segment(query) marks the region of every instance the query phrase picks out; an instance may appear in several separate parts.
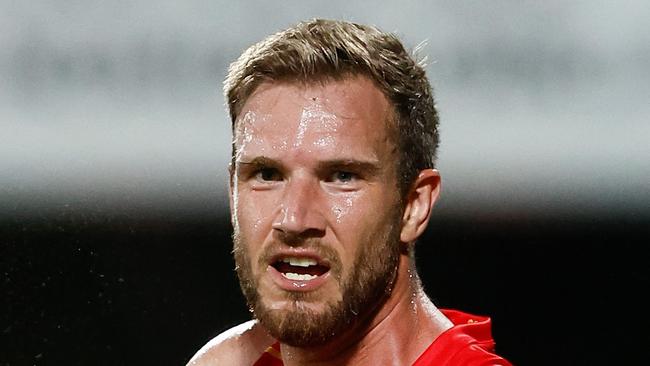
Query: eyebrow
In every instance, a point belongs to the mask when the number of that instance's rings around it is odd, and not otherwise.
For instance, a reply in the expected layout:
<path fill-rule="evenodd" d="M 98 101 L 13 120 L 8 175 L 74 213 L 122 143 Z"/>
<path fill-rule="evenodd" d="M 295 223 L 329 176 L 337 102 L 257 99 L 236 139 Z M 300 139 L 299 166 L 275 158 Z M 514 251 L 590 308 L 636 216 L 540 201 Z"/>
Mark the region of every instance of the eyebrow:
<path fill-rule="evenodd" d="M 339 159 L 327 160 L 319 162 L 317 166 L 317 170 L 330 170 L 334 169 L 349 170 L 357 172 L 363 172 L 374 175 L 380 170 L 379 162 L 375 160 L 364 160 L 354 159 Z M 236 162 L 236 165 L 242 165 L 247 168 L 266 167 L 281 167 L 284 165 L 277 160 L 264 156 L 258 156 L 249 160 L 244 159 Z"/>
<path fill-rule="evenodd" d="M 378 161 L 374 160 L 343 159 L 337 159 L 333 160 L 322 161 L 318 165 L 318 169 L 332 169 L 351 170 L 355 172 L 364 172 L 373 175 L 377 173 L 380 169 Z"/>
<path fill-rule="evenodd" d="M 243 160 L 245 161 L 240 160 L 235 162 L 235 165 L 243 165 L 249 167 L 258 167 L 273 166 L 277 166 L 281 165 L 280 163 L 273 159 L 265 156 L 259 156 L 247 161 Z"/>

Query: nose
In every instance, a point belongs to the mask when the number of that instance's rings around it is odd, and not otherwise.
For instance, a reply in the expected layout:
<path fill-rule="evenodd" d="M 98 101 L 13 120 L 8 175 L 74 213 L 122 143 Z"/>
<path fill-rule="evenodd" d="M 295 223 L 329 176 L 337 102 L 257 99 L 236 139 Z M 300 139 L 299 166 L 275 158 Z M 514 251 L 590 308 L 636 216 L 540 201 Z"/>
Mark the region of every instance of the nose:
<path fill-rule="evenodd" d="M 322 213 L 321 206 L 319 202 L 318 182 L 305 177 L 296 177 L 289 180 L 285 186 L 277 217 L 275 219 L 272 225 L 273 229 L 281 233 L 286 237 L 300 237 L 303 239 L 309 237 L 320 237 L 324 236 L 326 228 L 326 220 Z"/>

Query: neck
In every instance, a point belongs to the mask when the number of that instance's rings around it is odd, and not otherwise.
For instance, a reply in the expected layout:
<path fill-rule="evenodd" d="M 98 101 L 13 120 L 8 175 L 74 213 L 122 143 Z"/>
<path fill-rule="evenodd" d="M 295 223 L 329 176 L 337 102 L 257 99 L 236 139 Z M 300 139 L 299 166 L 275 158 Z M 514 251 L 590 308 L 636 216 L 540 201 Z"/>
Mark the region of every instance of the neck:
<path fill-rule="evenodd" d="M 365 321 L 360 322 L 349 330 L 328 343 L 318 347 L 302 348 L 281 344 L 281 350 L 284 366 L 315 365 L 323 366 L 330 365 L 376 365 L 380 364 L 403 365 L 411 365 L 439 334 L 452 326 L 451 322 L 436 308 L 424 293 L 408 255 L 401 255 L 394 289 L 378 310 Z"/>

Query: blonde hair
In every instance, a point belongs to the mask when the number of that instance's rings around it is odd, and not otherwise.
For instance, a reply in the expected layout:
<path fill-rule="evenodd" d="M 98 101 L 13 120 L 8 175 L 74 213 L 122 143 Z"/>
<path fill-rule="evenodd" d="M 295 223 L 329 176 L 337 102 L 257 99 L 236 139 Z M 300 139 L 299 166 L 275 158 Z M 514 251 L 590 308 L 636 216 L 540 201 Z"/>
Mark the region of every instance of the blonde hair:
<path fill-rule="evenodd" d="M 400 190 L 403 198 L 421 170 L 434 167 L 439 137 L 438 130 L 438 116 L 435 108 L 431 87 L 422 64 L 409 54 L 395 35 L 383 32 L 375 27 L 343 21 L 315 19 L 297 25 L 270 36 L 246 49 L 239 58 L 230 65 L 224 84 L 224 92 L 229 110 L 234 134 L 236 120 L 245 102 L 261 83 L 272 81 L 292 81 L 305 83 L 319 81 L 338 80 L 351 76 L 362 75 L 368 77 L 384 94 L 395 110 L 388 120 L 399 155 L 397 166 Z M 233 144 L 233 157 L 236 152 Z"/>

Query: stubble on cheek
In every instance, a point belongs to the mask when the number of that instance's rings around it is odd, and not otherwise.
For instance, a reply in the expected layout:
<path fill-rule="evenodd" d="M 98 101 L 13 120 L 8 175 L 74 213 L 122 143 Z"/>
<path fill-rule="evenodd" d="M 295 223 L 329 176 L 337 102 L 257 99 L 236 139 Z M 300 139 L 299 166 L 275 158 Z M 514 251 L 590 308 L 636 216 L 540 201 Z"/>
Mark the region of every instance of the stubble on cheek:
<path fill-rule="evenodd" d="M 271 307 L 267 302 L 272 301 L 267 298 L 268 292 L 274 290 L 263 287 L 271 281 L 265 281 L 261 278 L 267 273 L 267 269 L 276 254 L 287 245 L 276 241 L 272 242 L 261 249 L 258 254 L 253 254 L 249 247 L 250 243 L 235 229 L 233 236 L 234 247 L 233 252 L 236 264 L 236 270 L 242 291 L 252 312 L 254 309 L 256 313 L 265 311 Z M 282 296 L 286 301 L 294 303 L 293 310 L 310 308 L 309 303 L 317 303 L 325 297 L 330 297 L 337 301 L 341 301 L 342 293 L 343 265 L 337 252 L 332 248 L 321 243 L 319 239 L 284 238 L 285 241 L 290 242 L 303 248 L 310 248 L 323 260 L 328 263 L 330 280 L 329 289 L 326 294 L 321 291 L 307 292 L 293 292 L 277 289 L 276 296 Z M 295 243 L 300 240 L 300 244 Z"/>
<path fill-rule="evenodd" d="M 234 252 L 240 284 L 250 310 L 275 338 L 292 345 L 304 347 L 324 344 L 350 327 L 353 323 L 368 319 L 391 293 L 399 259 L 399 226 L 389 224 L 381 234 L 375 235 L 362 243 L 346 275 L 341 275 L 342 265 L 335 251 L 315 242 L 306 245 L 320 245 L 319 253 L 332 262 L 337 295 L 329 296 L 317 291 L 312 293 L 284 292 L 284 306 L 279 309 L 274 309 L 268 304 L 260 284 L 274 246 L 279 244 L 273 244 L 261 251 L 258 259 L 249 257 L 246 240 L 236 232 L 233 237 L 235 245 Z M 258 265 L 255 271 L 252 267 L 253 262 Z M 318 303 L 318 307 L 309 306 Z"/>
<path fill-rule="evenodd" d="M 257 301 L 258 297 L 257 292 L 257 280 L 253 275 L 249 257 L 247 253 L 237 228 L 234 229 L 233 236 L 233 254 L 235 261 L 235 268 L 239 281 L 240 287 L 245 298 L 250 311 L 254 311 L 254 305 Z"/>

